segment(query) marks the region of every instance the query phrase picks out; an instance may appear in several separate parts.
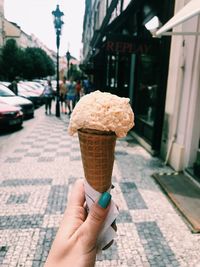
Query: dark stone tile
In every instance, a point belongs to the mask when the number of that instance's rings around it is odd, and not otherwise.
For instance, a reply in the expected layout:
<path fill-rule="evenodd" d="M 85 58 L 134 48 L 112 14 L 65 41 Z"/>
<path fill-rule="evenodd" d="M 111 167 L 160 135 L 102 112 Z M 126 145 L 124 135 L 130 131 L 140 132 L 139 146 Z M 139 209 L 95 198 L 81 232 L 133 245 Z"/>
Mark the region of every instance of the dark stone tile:
<path fill-rule="evenodd" d="M 118 252 L 117 244 L 115 241 L 107 250 L 103 250 L 101 255 L 97 257 L 98 262 L 99 261 L 108 260 L 118 260 L 120 258 Z"/>
<path fill-rule="evenodd" d="M 28 153 L 23 156 L 25 157 L 38 157 L 42 154 L 40 153 Z"/>
<path fill-rule="evenodd" d="M 71 151 L 76 152 L 80 151 L 80 147 L 79 146 L 77 147 L 72 147 Z"/>
<path fill-rule="evenodd" d="M 28 149 L 17 149 L 13 152 L 16 153 L 24 153 L 28 151 Z"/>
<path fill-rule="evenodd" d="M 52 179 L 48 178 L 46 179 L 13 179 L 3 180 L 0 185 L 0 187 L 13 186 L 25 186 L 29 185 L 33 186 L 32 185 L 36 186 L 39 185 L 37 186 L 44 185 L 48 185 L 52 183 Z"/>
<path fill-rule="evenodd" d="M 0 246 L 0 264 L 2 264 L 7 252 L 9 248 L 6 246 Z"/>
<path fill-rule="evenodd" d="M 124 210 L 120 210 L 119 213 L 119 214 L 116 220 L 117 223 L 133 223 L 132 220 L 132 218 L 129 211 Z"/>
<path fill-rule="evenodd" d="M 58 139 L 59 140 L 60 139 L 60 135 L 58 134 L 56 135 L 51 135 L 50 138 L 53 139 Z"/>
<path fill-rule="evenodd" d="M 55 158 L 53 157 L 40 157 L 39 159 L 38 157 L 38 162 L 51 162 L 55 160 Z"/>
<path fill-rule="evenodd" d="M 32 145 L 34 143 L 31 141 L 24 141 L 22 142 L 21 143 L 21 144 L 26 145 Z"/>
<path fill-rule="evenodd" d="M 26 138 L 28 139 L 37 139 L 38 137 L 38 135 L 31 135 Z"/>
<path fill-rule="evenodd" d="M 35 261 L 35 259 L 32 263 L 32 267 L 42 267 L 43 265 L 44 264 L 40 261 Z"/>
<path fill-rule="evenodd" d="M 22 158 L 20 157 L 11 157 L 13 158 L 10 157 L 6 159 L 5 162 L 10 163 L 15 163 L 20 162 Z"/>
<path fill-rule="evenodd" d="M 81 160 L 81 156 L 71 156 L 70 159 L 72 161 L 80 161 Z"/>
<path fill-rule="evenodd" d="M 62 148 L 70 148 L 71 146 L 70 142 L 69 144 L 59 144 L 59 147 Z"/>
<path fill-rule="evenodd" d="M 136 228 L 139 236 L 143 245 L 146 255 L 147 258 L 149 262 L 150 266 L 156 266 L 161 267 L 161 266 L 165 267 L 172 266 L 176 267 L 180 266 L 176 258 L 174 253 L 171 249 L 159 228 L 156 222 L 150 221 L 148 222 L 144 222 L 136 223 Z M 170 261 L 170 264 L 166 263 Z"/>
<path fill-rule="evenodd" d="M 77 179 L 83 179 L 83 177 L 77 177 L 69 176 L 68 181 L 68 185 L 73 185 Z"/>
<path fill-rule="evenodd" d="M 47 144 L 47 145 L 52 144 L 53 145 L 57 145 L 59 143 L 56 141 L 49 141 Z"/>
<path fill-rule="evenodd" d="M 56 155 L 58 157 L 69 157 L 69 152 L 57 152 Z"/>
<path fill-rule="evenodd" d="M 137 176 L 139 170 L 141 173 L 141 169 L 145 168 L 148 162 L 146 158 L 138 153 L 137 155 L 137 153 L 133 155 L 127 154 L 128 155 L 117 154 L 115 155 L 115 159 L 118 165 L 123 177 L 128 180 L 133 180 L 135 176 Z"/>
<path fill-rule="evenodd" d="M 39 149 L 43 146 L 36 144 L 35 144 L 30 147 L 32 148 L 37 148 L 35 149 L 39 148 Z"/>
<path fill-rule="evenodd" d="M 47 148 L 42 151 L 46 152 L 54 152 L 55 150 L 55 148 Z"/>
<path fill-rule="evenodd" d="M 44 138 L 39 138 L 38 137 L 37 142 L 45 142 L 47 140 Z"/>
<path fill-rule="evenodd" d="M 55 185 L 53 186 L 52 186 L 48 197 L 47 204 L 46 213 L 48 214 L 63 213 L 66 207 L 67 199 L 68 187 L 65 185 Z"/>
<path fill-rule="evenodd" d="M 135 209 L 133 210 L 140 209 L 147 209 L 147 206 L 144 200 L 138 190 L 134 182 L 122 182 L 124 183 L 120 183 L 120 187 L 127 204 L 128 208 L 131 209 Z"/>
<path fill-rule="evenodd" d="M 35 252 L 33 261 L 32 266 L 33 267 L 43 267 L 50 250 L 51 246 L 57 232 L 57 228 L 41 228 L 39 235 L 39 237 Z"/>
<path fill-rule="evenodd" d="M 41 227 L 43 222 L 43 215 L 39 214 L 36 214 L 32 215 L 23 215 L 5 216 L 0 216 L 0 230 L 13 229 L 21 229 L 36 228 Z"/>
<path fill-rule="evenodd" d="M 6 203 L 7 204 L 23 204 L 27 203 L 29 198 L 30 194 L 21 194 L 19 195 L 15 194 L 11 194 L 8 199 Z"/>

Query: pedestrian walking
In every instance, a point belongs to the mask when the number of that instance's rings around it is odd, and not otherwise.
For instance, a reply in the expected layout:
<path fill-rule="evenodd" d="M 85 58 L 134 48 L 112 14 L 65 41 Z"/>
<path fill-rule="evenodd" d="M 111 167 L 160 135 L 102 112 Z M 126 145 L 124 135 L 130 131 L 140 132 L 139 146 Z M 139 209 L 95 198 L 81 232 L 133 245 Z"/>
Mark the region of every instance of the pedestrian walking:
<path fill-rule="evenodd" d="M 61 108 L 61 112 L 66 114 L 67 112 L 67 102 L 66 98 L 67 92 L 67 78 L 64 76 L 61 84 L 60 85 L 59 91 L 60 95 Z"/>
<path fill-rule="evenodd" d="M 51 106 L 54 93 L 53 90 L 52 85 L 50 80 L 48 80 L 46 85 L 45 86 L 43 91 L 42 96 L 44 96 L 45 108 L 45 114 L 48 114 L 48 110 L 50 115 L 51 113 Z"/>
<path fill-rule="evenodd" d="M 67 104 L 69 111 L 69 115 L 71 114 L 75 106 L 76 102 L 76 83 L 73 79 L 71 76 L 69 84 L 67 86 Z"/>
<path fill-rule="evenodd" d="M 80 95 L 82 87 L 81 82 L 79 79 L 76 83 L 76 88 L 75 86 L 76 90 L 76 104 L 80 99 Z"/>
<path fill-rule="evenodd" d="M 18 89 L 17 78 L 16 78 L 9 84 L 8 88 L 16 95 L 18 95 Z"/>
<path fill-rule="evenodd" d="M 94 91 L 93 85 L 90 79 L 88 78 L 87 78 L 83 80 L 83 84 L 84 94 L 88 94 Z"/>

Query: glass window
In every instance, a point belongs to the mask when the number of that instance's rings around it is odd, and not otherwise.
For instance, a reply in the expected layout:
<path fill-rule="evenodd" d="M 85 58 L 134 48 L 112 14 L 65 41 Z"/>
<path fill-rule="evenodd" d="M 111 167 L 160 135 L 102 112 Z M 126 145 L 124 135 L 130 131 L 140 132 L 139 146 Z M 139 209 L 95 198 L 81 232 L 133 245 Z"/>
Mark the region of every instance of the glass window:
<path fill-rule="evenodd" d="M 138 93 L 136 97 L 135 106 L 136 104 L 136 113 L 138 118 L 146 123 L 150 126 L 154 126 L 157 96 L 158 86 L 156 80 L 157 70 L 156 57 L 152 55 L 141 55 L 140 60 L 139 58 L 138 81 Z"/>
<path fill-rule="evenodd" d="M 0 85 L 0 96 L 15 96 L 15 94 L 9 89 L 8 89 L 2 85 Z"/>

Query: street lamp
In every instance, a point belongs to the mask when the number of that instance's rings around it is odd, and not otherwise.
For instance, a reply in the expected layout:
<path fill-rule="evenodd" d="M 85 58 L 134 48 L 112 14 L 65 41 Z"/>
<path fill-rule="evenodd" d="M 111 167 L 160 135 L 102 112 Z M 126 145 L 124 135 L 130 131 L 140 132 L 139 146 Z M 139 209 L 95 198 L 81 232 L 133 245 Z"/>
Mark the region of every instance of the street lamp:
<path fill-rule="evenodd" d="M 57 79 L 56 96 L 56 117 L 60 117 L 60 113 L 59 96 L 59 54 L 60 40 L 61 30 L 62 26 L 64 23 L 61 18 L 64 14 L 64 13 L 60 11 L 59 6 L 58 4 L 55 11 L 52 11 L 52 15 L 54 16 L 54 25 L 56 32 L 56 37 L 57 55 L 57 62 L 56 73 Z"/>
<path fill-rule="evenodd" d="M 69 51 L 68 50 L 66 54 L 67 62 L 67 67 L 68 73 L 67 71 L 68 81 L 69 79 L 69 65 L 71 57 L 71 55 Z"/>

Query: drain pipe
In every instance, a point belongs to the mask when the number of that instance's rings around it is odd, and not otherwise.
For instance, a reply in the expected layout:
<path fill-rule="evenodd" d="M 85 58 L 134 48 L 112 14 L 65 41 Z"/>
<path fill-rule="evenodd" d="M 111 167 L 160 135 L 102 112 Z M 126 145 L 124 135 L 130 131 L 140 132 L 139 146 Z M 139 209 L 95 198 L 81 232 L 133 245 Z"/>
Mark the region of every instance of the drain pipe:
<path fill-rule="evenodd" d="M 177 136 L 178 121 L 179 119 L 181 104 L 181 98 L 182 94 L 181 94 L 183 86 L 184 75 L 185 67 L 185 55 L 184 50 L 185 44 L 185 40 L 183 40 L 182 43 L 182 53 L 180 61 L 180 67 L 178 73 L 178 78 L 180 82 L 179 83 L 177 87 L 178 88 L 177 92 L 176 103 L 177 103 L 175 113 L 175 120 L 174 118 L 175 123 L 172 136 L 169 142 L 168 150 L 167 153 L 164 164 L 167 165 L 168 163 L 172 148 L 173 145 L 176 140 Z"/>

